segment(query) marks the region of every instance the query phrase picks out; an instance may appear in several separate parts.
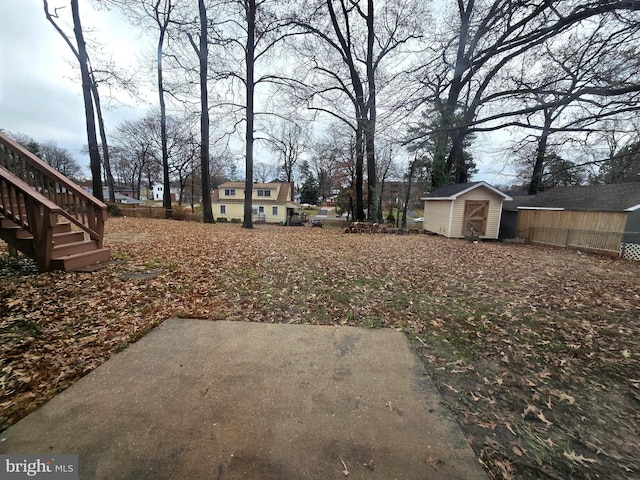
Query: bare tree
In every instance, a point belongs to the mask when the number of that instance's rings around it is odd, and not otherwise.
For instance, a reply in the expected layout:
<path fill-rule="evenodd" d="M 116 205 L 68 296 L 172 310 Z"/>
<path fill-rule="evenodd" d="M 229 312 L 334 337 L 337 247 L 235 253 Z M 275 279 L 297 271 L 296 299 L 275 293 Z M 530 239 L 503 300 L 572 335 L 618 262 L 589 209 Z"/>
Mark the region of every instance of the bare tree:
<path fill-rule="evenodd" d="M 98 145 L 95 120 L 94 98 L 98 109 L 100 104 L 96 86 L 89 65 L 89 60 L 80 17 L 78 0 L 70 0 L 72 14 L 74 35 L 76 42 L 75 46 L 57 23 L 57 9 L 51 15 L 47 0 L 42 0 L 46 17 L 65 41 L 72 51 L 78 62 L 81 74 L 82 88 L 85 111 L 85 118 L 92 179 L 93 195 L 100 200 L 103 200 L 100 151 Z M 103 150 L 108 153 L 106 142 L 103 136 Z"/>
<path fill-rule="evenodd" d="M 54 142 L 40 143 L 40 156 L 44 161 L 64 175 L 74 181 L 77 182 L 81 181 L 82 169 L 67 149 L 60 147 Z"/>
<path fill-rule="evenodd" d="M 366 7 L 360 2 L 353 0 L 317 0 L 310 4 L 304 3 L 301 8 L 305 13 L 299 14 L 295 21 L 297 26 L 319 41 L 306 49 L 316 81 L 309 95 L 310 100 L 319 99 L 319 106 L 310 102 L 310 108 L 327 113 L 343 121 L 354 130 L 356 139 L 356 219 L 364 220 L 363 183 L 363 166 L 365 154 L 367 161 L 367 196 L 368 218 L 373 220 L 377 219 L 377 208 L 375 144 L 378 93 L 377 82 L 385 59 L 411 41 L 420 37 L 421 24 L 427 16 L 421 14 L 420 3 L 409 0 L 400 0 L 383 4 L 378 18 L 376 14 L 374 0 L 367 0 Z M 352 114 L 347 113 L 340 105 L 346 98 L 354 110 Z M 321 52 L 317 47 L 318 43 L 325 47 Z"/>
<path fill-rule="evenodd" d="M 238 51 L 242 52 L 243 62 L 231 66 L 227 65 L 224 70 L 217 73 L 218 77 L 236 80 L 241 83 L 244 91 L 244 104 L 241 108 L 244 112 L 245 132 L 245 194 L 243 228 L 252 228 L 252 198 L 254 171 L 254 150 L 256 123 L 256 105 L 255 92 L 258 84 L 280 82 L 281 76 L 270 73 L 260 74 L 256 72 L 256 64 L 265 65 L 268 57 L 289 34 L 283 26 L 278 10 L 278 2 L 271 0 L 230 0 L 221 4 L 227 16 L 221 27 L 223 34 L 221 40 L 228 54 L 227 64 L 239 59 Z M 232 106 L 239 106 L 236 102 L 232 101 Z"/>
<path fill-rule="evenodd" d="M 626 83 L 585 85 L 564 98 L 534 105 L 516 106 L 508 101 L 523 94 L 522 87 L 509 82 L 507 72 L 515 68 L 523 55 L 535 48 L 578 28 L 592 29 L 584 24 L 591 20 L 605 17 L 621 29 L 637 28 L 637 22 L 624 20 L 618 11 L 637 18 L 640 1 L 585 1 L 578 4 L 558 1 L 510 2 L 499 1 L 482 3 L 469 0 L 457 2 L 457 18 L 444 25 L 439 48 L 434 48 L 432 59 L 425 62 L 424 85 L 438 85 L 424 100 L 428 102 L 441 118 L 437 126 L 424 130 L 422 135 L 429 135 L 436 131 L 444 132 L 450 145 L 445 165 L 446 171 L 456 182 L 465 183 L 469 177 L 469 167 L 465 160 L 464 147 L 466 137 L 473 132 L 497 130 L 509 125 L 514 118 L 578 99 L 588 100 L 600 96 L 608 97 L 639 91 L 640 85 Z"/>
<path fill-rule="evenodd" d="M 203 223 L 214 223 L 211 198 L 211 181 L 209 160 L 210 154 L 210 125 L 209 110 L 208 87 L 208 59 L 209 55 L 208 42 L 208 21 L 207 8 L 204 0 L 198 0 L 199 22 L 200 29 L 199 34 L 199 43 L 195 42 L 191 34 L 188 35 L 189 40 L 198 57 L 199 61 L 200 101 L 200 162 L 202 190 Z"/>
<path fill-rule="evenodd" d="M 276 178 L 278 169 L 275 165 L 264 162 L 254 162 L 253 177 L 254 182 L 259 183 L 265 183 Z"/>
<path fill-rule="evenodd" d="M 135 198 L 140 198 L 142 180 L 146 180 L 146 186 L 150 191 L 154 184 L 161 176 L 162 166 L 159 133 L 159 123 L 156 115 L 151 113 L 140 119 L 126 121 L 117 126 L 114 133 L 114 139 L 118 147 L 115 169 L 120 178 L 130 184 Z"/>
<path fill-rule="evenodd" d="M 309 140 L 307 133 L 299 123 L 280 118 L 268 134 L 267 139 L 271 151 L 279 155 L 280 159 L 280 169 L 284 176 L 283 180 L 289 183 L 294 182 L 294 174 L 295 168 L 301 156 L 307 149 L 307 144 Z"/>

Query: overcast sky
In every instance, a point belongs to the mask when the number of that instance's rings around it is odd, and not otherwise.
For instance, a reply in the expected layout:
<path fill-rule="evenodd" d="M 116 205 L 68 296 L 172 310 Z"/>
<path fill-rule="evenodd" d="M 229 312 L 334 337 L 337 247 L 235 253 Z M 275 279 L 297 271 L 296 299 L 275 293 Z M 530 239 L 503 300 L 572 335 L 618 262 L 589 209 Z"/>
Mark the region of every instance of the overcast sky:
<path fill-rule="evenodd" d="M 81 87 L 77 65 L 69 48 L 45 17 L 42 0 L 0 0 L 0 129 L 29 136 L 40 142 L 52 141 L 69 150 L 88 173 L 88 156 L 81 151 L 87 142 Z M 136 65 L 139 69 L 145 62 L 141 52 L 149 42 L 140 38 L 139 29 L 128 24 L 117 11 L 94 11 L 87 1 L 80 0 L 83 29 L 87 31 L 87 37 L 99 40 L 103 55 L 115 57 L 119 65 Z M 481 171 L 472 180 L 483 180 L 493 183 L 505 183 L 505 178 L 500 176 L 505 164 L 500 156 L 496 161 L 491 142 L 482 147 L 477 141 L 476 158 Z M 150 107 L 123 95 L 123 103 L 115 103 L 113 107 L 104 111 L 107 129 L 112 129 L 125 119 L 136 119 Z M 60 15 L 68 19 L 66 31 L 72 36 L 69 0 L 49 0 L 50 9 L 59 6 L 65 6 Z M 101 90 L 102 97 L 107 93 Z"/>
<path fill-rule="evenodd" d="M 68 46 L 45 17 L 42 0 L 0 0 L 0 129 L 29 136 L 40 142 L 53 141 L 66 148 L 85 166 L 89 159 L 80 151 L 87 142 L 81 86 L 75 60 Z M 131 27 L 115 12 L 94 12 L 85 1 L 80 1 L 83 28 L 93 30 L 89 35 L 99 40 L 105 54 L 113 54 L 126 61 L 134 62 L 139 54 L 138 50 L 139 40 Z M 130 100 L 127 106 L 122 105 L 105 111 L 107 126 L 113 126 L 123 119 L 137 116 L 138 109 L 145 109 Z M 69 1 L 49 0 L 50 8 L 61 5 L 66 7 L 59 15 L 70 17 Z M 72 32 L 70 24 L 65 24 L 70 36 Z"/>

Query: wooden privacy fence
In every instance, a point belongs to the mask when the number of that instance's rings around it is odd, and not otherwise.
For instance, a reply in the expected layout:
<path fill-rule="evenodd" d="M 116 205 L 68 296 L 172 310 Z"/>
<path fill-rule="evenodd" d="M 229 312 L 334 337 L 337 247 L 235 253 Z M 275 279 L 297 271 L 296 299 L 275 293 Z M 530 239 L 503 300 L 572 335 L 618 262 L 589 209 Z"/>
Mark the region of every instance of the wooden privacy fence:
<path fill-rule="evenodd" d="M 616 256 L 621 254 L 621 246 L 624 241 L 627 212 L 619 212 L 553 210 L 521 209 L 518 213 L 517 235 L 533 243 L 537 243 L 565 247 L 579 248 Z"/>
<path fill-rule="evenodd" d="M 122 215 L 130 217 L 156 218 L 161 219 L 166 218 L 166 210 L 161 207 L 146 206 L 142 205 L 130 204 L 132 205 L 124 204 L 117 204 L 118 209 Z"/>
<path fill-rule="evenodd" d="M 590 230 L 567 229 L 544 227 L 530 227 L 525 230 L 518 232 L 518 236 L 526 239 L 530 242 L 535 243 L 566 247 L 580 248 L 618 255 L 620 251 L 622 241 L 626 232 L 613 232 Z"/>
<path fill-rule="evenodd" d="M 162 207 L 149 206 L 133 204 L 122 204 L 118 203 L 117 208 L 123 216 L 143 218 L 153 218 L 157 219 L 172 218 L 178 220 L 201 221 L 203 217 L 199 214 L 195 214 L 184 208 L 173 208 L 167 216 L 168 211 Z"/>

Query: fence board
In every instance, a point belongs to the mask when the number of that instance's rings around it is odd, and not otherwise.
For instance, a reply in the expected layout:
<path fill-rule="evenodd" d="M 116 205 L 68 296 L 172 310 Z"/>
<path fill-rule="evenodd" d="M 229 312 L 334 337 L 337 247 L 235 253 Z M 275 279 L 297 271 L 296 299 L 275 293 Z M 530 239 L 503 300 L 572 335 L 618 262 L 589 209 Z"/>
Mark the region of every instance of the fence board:
<path fill-rule="evenodd" d="M 565 246 L 597 250 L 607 252 L 619 252 L 628 214 L 621 212 L 591 212 L 569 211 L 529 210 L 520 210 L 518 216 L 518 235 L 527 238 L 530 242 L 561 246 Z"/>

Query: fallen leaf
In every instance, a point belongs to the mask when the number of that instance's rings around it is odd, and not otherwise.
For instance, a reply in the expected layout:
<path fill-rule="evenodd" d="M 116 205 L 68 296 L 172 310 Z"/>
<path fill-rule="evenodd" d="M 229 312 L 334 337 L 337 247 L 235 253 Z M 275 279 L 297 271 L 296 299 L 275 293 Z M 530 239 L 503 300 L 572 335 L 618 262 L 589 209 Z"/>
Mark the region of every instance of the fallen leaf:
<path fill-rule="evenodd" d="M 372 458 L 369 462 L 363 463 L 363 467 L 367 468 L 373 471 L 374 469 L 374 461 Z"/>
<path fill-rule="evenodd" d="M 552 426 L 553 424 L 553 423 L 546 419 L 543 413 L 544 412 L 540 412 L 535 416 L 541 421 L 548 427 Z"/>
<path fill-rule="evenodd" d="M 568 452 L 565 450 L 563 453 L 564 457 L 576 463 L 578 463 L 582 465 L 585 465 L 585 463 L 598 463 L 598 460 L 592 458 L 584 457 L 584 456 L 580 454 L 580 455 L 577 454 L 572 450 Z"/>
<path fill-rule="evenodd" d="M 434 470 L 438 471 L 438 466 L 444 463 L 442 460 L 438 459 L 434 459 L 433 457 L 429 456 L 425 461 L 427 465 L 431 466 Z"/>

